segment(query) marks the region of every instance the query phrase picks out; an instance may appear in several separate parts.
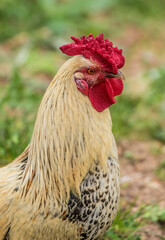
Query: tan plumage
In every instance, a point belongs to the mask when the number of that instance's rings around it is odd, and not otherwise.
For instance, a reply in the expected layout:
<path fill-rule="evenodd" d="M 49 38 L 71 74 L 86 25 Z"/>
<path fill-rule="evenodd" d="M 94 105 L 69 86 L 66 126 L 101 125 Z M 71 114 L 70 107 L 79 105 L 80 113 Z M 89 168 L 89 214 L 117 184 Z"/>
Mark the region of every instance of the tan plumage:
<path fill-rule="evenodd" d="M 94 173 L 96 166 L 106 175 L 107 169 L 107 161 L 108 157 L 112 158 L 116 164 L 113 173 L 115 177 L 115 181 L 117 194 L 119 194 L 118 174 L 115 169 L 118 169 L 116 146 L 111 129 L 112 125 L 108 108 L 102 112 L 97 112 L 92 106 L 88 97 L 84 95 L 78 90 L 74 81 L 74 72 L 81 67 L 89 67 L 97 65 L 92 61 L 80 56 L 75 56 L 66 62 L 60 69 L 47 90 L 40 105 L 31 141 L 29 145 L 24 152 L 9 165 L 0 169 L 0 240 L 6 239 L 15 240 L 47 239 L 49 240 L 80 239 L 80 234 L 82 230 L 79 222 L 70 222 L 66 217 L 68 210 L 68 202 L 71 191 L 77 198 L 81 199 L 80 185 L 88 173 Z"/>

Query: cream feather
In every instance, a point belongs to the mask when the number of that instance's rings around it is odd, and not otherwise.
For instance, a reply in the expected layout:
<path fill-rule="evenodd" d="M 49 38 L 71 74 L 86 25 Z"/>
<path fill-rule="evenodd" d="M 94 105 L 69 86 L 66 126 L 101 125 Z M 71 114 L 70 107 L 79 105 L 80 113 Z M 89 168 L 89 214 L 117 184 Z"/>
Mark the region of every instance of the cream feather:
<path fill-rule="evenodd" d="M 80 67 L 88 67 L 94 65 L 95 63 L 81 56 L 75 56 L 67 61 L 60 69 L 48 88 L 42 100 L 38 113 L 31 141 L 26 151 L 12 163 L 0 170 L 0 240 L 3 239 L 5 232 L 12 221 L 15 222 L 12 224 L 13 229 L 20 216 L 29 215 L 35 216 L 44 209 L 44 213 L 48 214 L 53 211 L 54 214 L 60 211 L 61 204 L 65 205 L 69 198 L 70 190 L 80 198 L 80 184 L 88 172 L 93 172 L 96 166 L 106 172 L 107 166 L 107 158 L 110 156 L 117 160 L 117 153 L 112 132 L 112 126 L 110 114 L 108 109 L 100 113 L 93 108 L 87 96 L 78 91 L 74 79 L 74 73 Z M 27 164 L 22 172 L 21 168 L 24 164 L 23 160 L 27 157 Z M 20 191 L 13 191 L 16 187 Z M 14 221 L 12 216 L 16 212 Z"/>

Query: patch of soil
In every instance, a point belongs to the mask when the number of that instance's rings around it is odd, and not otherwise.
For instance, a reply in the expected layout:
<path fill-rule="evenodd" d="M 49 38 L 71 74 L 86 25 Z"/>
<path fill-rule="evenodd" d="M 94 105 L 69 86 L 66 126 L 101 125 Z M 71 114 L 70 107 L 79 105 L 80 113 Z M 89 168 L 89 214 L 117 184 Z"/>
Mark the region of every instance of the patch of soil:
<path fill-rule="evenodd" d="M 135 201 L 135 204 L 133 210 L 137 210 L 142 204 L 159 204 L 161 208 L 165 208 L 165 182 L 161 181 L 156 175 L 155 172 L 161 162 L 161 161 L 165 159 L 165 147 L 157 142 L 145 142 L 129 141 L 125 140 L 118 143 L 119 160 L 121 169 L 121 202 L 123 207 L 125 207 L 129 204 Z M 161 240 L 160 235 L 165 237 L 165 228 L 164 230 L 157 224 L 152 223 L 142 228 L 140 231 L 142 234 L 142 240 L 152 239 L 153 240 Z"/>

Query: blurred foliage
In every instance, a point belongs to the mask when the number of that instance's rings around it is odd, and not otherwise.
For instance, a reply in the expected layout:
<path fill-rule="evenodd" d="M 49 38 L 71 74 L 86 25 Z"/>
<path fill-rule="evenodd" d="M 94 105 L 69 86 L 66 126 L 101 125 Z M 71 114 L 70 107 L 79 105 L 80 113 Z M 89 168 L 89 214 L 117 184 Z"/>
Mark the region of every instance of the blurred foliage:
<path fill-rule="evenodd" d="M 165 223 L 165 209 L 164 209 L 157 205 L 151 206 L 150 205 L 143 207 L 145 210 L 143 214 L 143 218 L 146 219 L 150 220 L 148 221 L 156 222 L 161 225 L 162 225 L 164 221 L 164 225 Z"/>
<path fill-rule="evenodd" d="M 142 240 L 141 236 L 142 232 L 141 227 L 143 227 L 147 224 L 150 223 L 154 223 L 152 222 L 159 224 L 159 226 L 163 228 L 165 223 L 165 209 L 164 209 L 157 205 L 143 205 L 138 209 L 134 213 L 132 210 L 135 204 L 135 202 L 133 202 L 130 206 L 123 210 L 119 210 L 119 211 L 110 229 L 105 234 L 105 240 Z M 159 236 L 157 235 L 158 238 L 164 240 L 164 237 L 160 235 Z"/>
<path fill-rule="evenodd" d="M 121 26 L 129 21 L 144 25 L 143 17 L 151 20 L 154 18 L 160 18 L 164 16 L 164 12 L 165 4 L 164 0 L 153 0 L 152 3 L 148 1 L 137 0 L 133 1 L 129 0 L 121 1 L 123 0 L 97 0 L 99 1 L 91 0 L 74 0 L 70 1 L 64 0 L 28 0 L 30 1 L 22 0 L 23 1 L 15 0 L 0 0 L 0 39 L 3 40 L 13 36 L 17 33 L 24 31 L 33 31 L 41 27 L 48 26 L 55 34 L 65 36 L 71 33 L 74 34 L 81 32 L 88 35 L 92 31 L 95 35 L 101 32 L 108 33 L 109 28 L 116 28 L 118 24 Z M 97 19 L 97 14 L 102 14 L 105 17 Z M 117 22 L 112 20 L 117 18 Z"/>

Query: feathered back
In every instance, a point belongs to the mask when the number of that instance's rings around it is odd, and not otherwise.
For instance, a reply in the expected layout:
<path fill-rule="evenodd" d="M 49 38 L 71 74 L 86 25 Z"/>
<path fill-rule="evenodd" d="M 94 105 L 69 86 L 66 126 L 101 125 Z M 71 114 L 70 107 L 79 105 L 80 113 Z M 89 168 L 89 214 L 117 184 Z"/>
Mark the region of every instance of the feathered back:
<path fill-rule="evenodd" d="M 0 168 L 0 240 L 4 239 L 5 236 L 10 226 L 11 218 L 12 217 L 10 213 L 12 203 L 14 196 L 15 196 L 20 184 L 20 178 L 19 174 L 21 174 L 20 168 L 24 165 L 24 162 L 27 158 L 29 149 L 29 145 L 23 153 L 19 156 L 10 164 L 5 167 Z"/>

